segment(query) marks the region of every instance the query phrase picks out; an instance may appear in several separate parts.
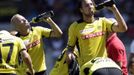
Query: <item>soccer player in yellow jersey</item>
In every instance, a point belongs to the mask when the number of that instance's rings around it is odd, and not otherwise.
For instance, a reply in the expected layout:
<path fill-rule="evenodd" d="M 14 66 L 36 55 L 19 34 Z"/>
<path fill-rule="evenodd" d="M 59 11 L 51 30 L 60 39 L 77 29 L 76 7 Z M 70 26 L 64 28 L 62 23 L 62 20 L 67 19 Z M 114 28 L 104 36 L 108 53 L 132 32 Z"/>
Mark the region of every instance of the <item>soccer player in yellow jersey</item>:
<path fill-rule="evenodd" d="M 58 58 L 52 70 L 51 70 L 49 75 L 69 75 L 68 64 L 67 65 L 65 58 L 66 60 L 65 48 L 62 53 Z"/>
<path fill-rule="evenodd" d="M 127 30 L 127 26 L 123 18 L 117 8 L 115 4 L 111 5 L 113 6 L 106 7 L 104 8 L 108 8 L 108 10 L 112 11 L 115 16 L 117 22 L 113 22 L 107 18 L 103 17 L 99 17 L 97 20 L 94 16 L 95 12 L 95 8 L 94 4 L 92 0 L 81 0 L 79 4 L 79 8 L 81 15 L 81 19 L 72 23 L 69 28 L 68 35 L 68 41 L 67 46 L 68 50 L 67 55 L 68 55 L 66 60 L 67 60 L 69 64 L 69 59 L 70 61 L 73 54 L 73 51 L 76 44 L 78 49 L 79 55 L 78 60 L 80 67 L 87 62 L 94 58 L 99 57 L 107 57 L 106 48 L 106 41 L 107 33 L 110 32 L 125 32 Z"/>
<path fill-rule="evenodd" d="M 11 23 L 14 28 L 14 30 L 18 32 L 16 35 L 17 36 L 21 38 L 24 42 L 28 50 L 28 52 L 31 57 L 33 64 L 34 69 L 35 71 L 35 75 L 46 75 L 46 66 L 45 55 L 44 50 L 43 37 L 47 38 L 56 37 L 60 37 L 62 35 L 62 31 L 61 30 L 55 22 L 49 17 L 44 19 L 43 21 L 48 23 L 51 27 L 51 29 L 39 26 L 33 27 L 32 27 L 26 18 L 21 15 L 17 14 L 13 16 L 11 20 Z"/>
<path fill-rule="evenodd" d="M 19 60 L 17 59 L 20 57 L 20 53 L 22 57 L 23 57 L 24 61 L 29 69 L 29 70 L 31 74 L 32 75 L 34 75 L 34 72 L 31 59 L 28 53 L 27 52 L 26 48 L 22 40 L 19 38 L 11 35 L 8 31 L 3 30 L 1 31 L 0 32 L 0 75 L 17 75 L 17 72 L 18 68 L 17 68 L 19 64 Z"/>
<path fill-rule="evenodd" d="M 49 75 L 79 75 L 79 66 L 76 60 L 75 59 L 71 60 L 71 63 L 69 64 L 67 64 L 66 59 L 66 47 L 62 52 L 60 56 L 58 58 L 52 70 L 51 70 Z M 75 49 L 75 52 L 74 52 L 77 57 L 77 53 Z"/>
<path fill-rule="evenodd" d="M 92 60 L 87 62 L 81 67 L 80 75 L 122 75 L 122 72 L 120 67 L 118 67 L 120 66 L 116 64 L 113 60 L 109 58 L 104 58 L 106 57 L 102 58 L 104 57 L 98 57 L 94 59 L 90 59 Z"/>

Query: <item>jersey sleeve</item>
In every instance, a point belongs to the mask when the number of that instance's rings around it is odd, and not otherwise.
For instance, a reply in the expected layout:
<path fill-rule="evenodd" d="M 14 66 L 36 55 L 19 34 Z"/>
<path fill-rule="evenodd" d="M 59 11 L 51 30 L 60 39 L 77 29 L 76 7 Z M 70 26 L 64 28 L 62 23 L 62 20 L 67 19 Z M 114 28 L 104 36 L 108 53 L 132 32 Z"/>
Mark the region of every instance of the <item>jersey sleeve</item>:
<path fill-rule="evenodd" d="M 50 35 L 52 30 L 51 29 L 39 26 L 35 28 L 37 28 L 37 30 L 39 30 L 41 32 L 42 36 L 49 38 Z"/>
<path fill-rule="evenodd" d="M 77 40 L 76 33 L 76 28 L 77 22 L 73 22 L 75 23 L 71 24 L 70 28 L 69 26 L 68 37 L 68 46 L 75 46 L 76 40 Z"/>
<path fill-rule="evenodd" d="M 106 32 L 107 31 L 113 32 L 112 27 L 113 26 L 115 22 L 111 21 L 110 19 L 104 18 L 103 19 L 103 24 L 104 24 L 106 28 Z"/>

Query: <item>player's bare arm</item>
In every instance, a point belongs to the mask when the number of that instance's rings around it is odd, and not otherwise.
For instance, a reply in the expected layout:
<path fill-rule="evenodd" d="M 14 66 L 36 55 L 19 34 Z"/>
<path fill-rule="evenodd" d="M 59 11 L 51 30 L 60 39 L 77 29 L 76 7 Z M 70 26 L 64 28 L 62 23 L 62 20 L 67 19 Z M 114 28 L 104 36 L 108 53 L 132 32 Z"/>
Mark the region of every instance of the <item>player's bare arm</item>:
<path fill-rule="evenodd" d="M 50 37 L 61 37 L 61 36 L 63 33 L 56 23 L 49 17 L 48 18 L 44 18 L 46 19 L 42 20 L 46 22 L 51 26 L 52 30 Z"/>
<path fill-rule="evenodd" d="M 118 22 L 114 24 L 112 28 L 114 30 L 112 31 L 119 32 L 124 32 L 128 30 L 126 29 L 128 29 L 126 24 L 125 21 L 117 8 L 115 4 L 111 7 L 108 7 L 113 13 L 114 14 L 117 21 Z"/>
<path fill-rule="evenodd" d="M 22 50 L 24 51 L 21 51 L 21 56 L 22 54 L 23 59 L 27 66 L 31 74 L 32 75 L 34 75 L 35 72 L 34 71 L 31 58 L 30 57 L 26 50 Z"/>

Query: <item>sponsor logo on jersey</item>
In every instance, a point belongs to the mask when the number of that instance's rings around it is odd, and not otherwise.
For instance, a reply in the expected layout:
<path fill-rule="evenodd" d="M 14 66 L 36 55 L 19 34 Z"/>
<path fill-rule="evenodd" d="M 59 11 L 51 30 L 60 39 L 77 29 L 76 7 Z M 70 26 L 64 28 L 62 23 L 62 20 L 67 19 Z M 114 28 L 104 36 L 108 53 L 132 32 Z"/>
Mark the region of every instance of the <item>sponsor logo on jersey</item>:
<path fill-rule="evenodd" d="M 92 33 L 84 35 L 81 36 L 82 39 L 89 39 L 95 37 L 101 36 L 105 34 L 106 33 L 102 31 L 100 32 Z"/>
<path fill-rule="evenodd" d="M 26 46 L 27 48 L 28 49 L 29 49 L 33 47 L 34 47 L 40 43 L 40 40 L 37 40 L 33 42 Z"/>

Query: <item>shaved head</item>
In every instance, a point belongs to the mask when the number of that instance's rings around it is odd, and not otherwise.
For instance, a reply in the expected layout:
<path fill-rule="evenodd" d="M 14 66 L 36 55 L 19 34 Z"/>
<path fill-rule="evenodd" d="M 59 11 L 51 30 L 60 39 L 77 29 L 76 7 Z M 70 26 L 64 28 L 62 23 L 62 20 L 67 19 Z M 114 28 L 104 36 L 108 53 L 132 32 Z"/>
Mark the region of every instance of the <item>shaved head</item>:
<path fill-rule="evenodd" d="M 19 14 L 15 14 L 11 19 L 11 24 L 16 25 L 16 19 L 18 22 L 19 18 L 25 18 Z"/>
<path fill-rule="evenodd" d="M 15 14 L 11 19 L 11 24 L 13 29 L 20 32 L 21 31 L 27 30 L 30 26 L 30 25 L 27 19 L 26 20 L 24 16 L 23 18 L 23 16 L 19 14 Z"/>

